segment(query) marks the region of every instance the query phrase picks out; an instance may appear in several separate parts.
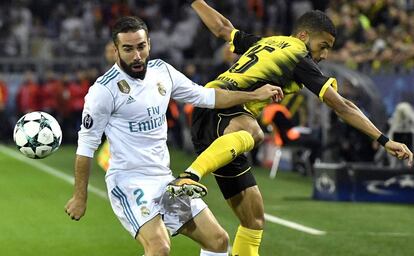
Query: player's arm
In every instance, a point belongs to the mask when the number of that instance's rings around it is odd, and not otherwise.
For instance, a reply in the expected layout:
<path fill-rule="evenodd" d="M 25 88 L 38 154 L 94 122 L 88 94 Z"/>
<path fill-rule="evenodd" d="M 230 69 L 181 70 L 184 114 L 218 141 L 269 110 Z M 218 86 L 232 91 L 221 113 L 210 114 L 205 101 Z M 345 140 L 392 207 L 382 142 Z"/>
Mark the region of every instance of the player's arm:
<path fill-rule="evenodd" d="M 195 11 L 204 23 L 208 28 L 216 37 L 221 38 L 227 41 L 231 41 L 231 32 L 235 29 L 231 22 L 220 13 L 211 7 L 203 0 L 196 0 L 190 5 Z"/>
<path fill-rule="evenodd" d="M 326 104 L 335 111 L 335 112 L 342 120 L 363 132 L 384 146 L 387 152 L 401 160 L 404 159 L 408 159 L 408 165 L 412 167 L 413 161 L 413 154 L 408 148 L 405 144 L 397 142 L 390 140 L 383 135 L 378 129 L 363 113 L 355 104 L 339 95 L 333 88 L 329 86 L 326 90 L 323 96 L 323 99 Z"/>
<path fill-rule="evenodd" d="M 219 109 L 223 108 L 227 108 L 253 101 L 260 101 L 270 99 L 274 101 L 280 101 L 283 97 L 283 92 L 281 88 L 277 86 L 269 85 L 271 84 L 267 84 L 261 87 L 260 87 L 254 91 L 249 92 L 245 91 L 232 91 L 223 89 L 215 88 L 215 103 L 214 107 Z"/>
<path fill-rule="evenodd" d="M 171 97 L 180 102 L 189 103 L 202 108 L 226 108 L 246 103 L 252 101 L 259 101 L 269 99 L 269 100 L 278 101 L 283 97 L 283 92 L 280 87 L 267 84 L 260 87 L 254 91 L 233 91 L 225 89 L 215 88 L 206 88 L 194 83 L 183 74 L 170 65 L 166 63 L 165 64 L 172 80 L 172 86 Z"/>
<path fill-rule="evenodd" d="M 89 91 L 85 98 L 85 103 L 82 115 L 82 122 L 81 129 L 78 134 L 78 146 L 76 152 L 75 167 L 74 174 L 75 178 L 73 195 L 66 204 L 65 209 L 66 213 L 74 220 L 78 220 L 85 214 L 87 203 L 87 190 L 91 165 L 91 161 L 96 150 L 101 142 L 102 135 L 114 108 L 114 99 L 108 88 L 99 84 L 94 84 L 89 90 Z"/>
<path fill-rule="evenodd" d="M 261 37 L 240 31 L 234 28 L 231 22 L 220 13 L 207 4 L 204 0 L 196 0 L 191 5 L 203 22 L 208 28 L 215 36 L 223 39 L 229 42 L 231 51 L 237 54 L 242 54 L 248 50 L 254 44 L 261 39 Z"/>
<path fill-rule="evenodd" d="M 88 184 L 92 158 L 80 155 L 76 155 L 75 164 L 75 179 L 74 192 L 72 197 L 67 203 L 65 207 L 66 212 L 73 220 L 78 220 L 85 214 L 87 202 L 87 190 Z"/>
<path fill-rule="evenodd" d="M 309 56 L 302 59 L 297 65 L 294 70 L 294 74 L 295 80 L 303 84 L 311 91 L 319 97 L 321 101 L 325 102 L 329 107 L 333 109 L 338 116 L 347 123 L 363 132 L 374 140 L 376 140 L 382 144 L 390 154 L 400 159 L 409 159 L 408 163 L 411 167 L 413 160 L 413 154 L 404 144 L 388 140 L 379 130 L 363 113 L 355 104 L 339 95 L 336 90 L 337 86 L 336 78 L 330 78 L 323 75 L 314 61 Z"/>

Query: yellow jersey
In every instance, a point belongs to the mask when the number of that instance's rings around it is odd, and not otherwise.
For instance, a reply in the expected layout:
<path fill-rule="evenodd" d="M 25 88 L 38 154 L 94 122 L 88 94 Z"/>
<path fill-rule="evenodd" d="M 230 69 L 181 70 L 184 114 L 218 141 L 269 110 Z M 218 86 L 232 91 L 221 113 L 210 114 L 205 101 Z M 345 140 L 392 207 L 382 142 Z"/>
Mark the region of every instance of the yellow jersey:
<path fill-rule="evenodd" d="M 230 68 L 225 72 L 221 74 L 214 80 L 208 83 L 206 87 L 220 88 L 232 90 L 239 90 L 252 91 L 266 84 L 273 84 L 281 87 L 285 94 L 295 93 L 305 86 L 314 93 L 322 100 L 325 92 L 328 86 L 333 86 L 337 90 L 336 79 L 327 77 L 323 75 L 318 66 L 312 59 L 310 54 L 304 42 L 297 38 L 290 36 L 280 36 L 260 37 L 248 34 L 238 30 L 233 30 L 231 35 L 230 48 L 234 53 L 242 54 L 238 61 Z M 259 116 L 262 110 L 270 101 L 256 101 L 245 104 L 244 108 L 256 117 Z"/>

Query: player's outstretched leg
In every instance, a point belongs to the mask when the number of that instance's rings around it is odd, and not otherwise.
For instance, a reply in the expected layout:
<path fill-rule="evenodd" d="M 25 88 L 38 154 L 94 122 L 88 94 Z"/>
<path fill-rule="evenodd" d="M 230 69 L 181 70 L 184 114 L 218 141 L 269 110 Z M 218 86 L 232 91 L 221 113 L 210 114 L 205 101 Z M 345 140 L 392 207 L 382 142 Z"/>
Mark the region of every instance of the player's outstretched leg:
<path fill-rule="evenodd" d="M 208 192 L 207 188 L 202 184 L 192 179 L 191 174 L 186 173 L 182 173 L 179 177 L 172 181 L 167 185 L 166 190 L 172 197 L 183 196 L 183 195 L 188 196 L 192 199 L 204 197 Z"/>
<path fill-rule="evenodd" d="M 249 132 L 242 130 L 236 132 L 232 132 L 219 137 L 205 150 L 203 151 L 186 171 L 180 174 L 178 178 L 170 183 L 167 187 L 167 192 L 174 196 L 179 196 L 185 194 L 193 198 L 202 197 L 206 195 L 207 191 L 206 187 L 198 182 L 200 178 L 231 162 L 239 155 L 252 149 L 255 143 L 254 139 Z"/>

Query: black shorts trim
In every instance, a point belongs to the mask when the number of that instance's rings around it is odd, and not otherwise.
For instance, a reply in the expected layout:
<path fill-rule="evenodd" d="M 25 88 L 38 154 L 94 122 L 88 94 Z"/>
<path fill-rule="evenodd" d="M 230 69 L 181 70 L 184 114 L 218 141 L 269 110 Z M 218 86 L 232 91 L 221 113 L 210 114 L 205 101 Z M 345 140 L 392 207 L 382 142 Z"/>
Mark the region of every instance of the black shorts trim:
<path fill-rule="evenodd" d="M 217 173 L 213 172 L 212 175 L 217 177 L 226 178 L 234 178 L 242 175 L 247 172 L 251 170 L 251 167 L 247 167 L 249 168 L 247 169 L 246 170 L 239 173 L 235 175 L 221 175 Z"/>
<path fill-rule="evenodd" d="M 239 194 L 243 191 L 250 187 L 256 186 L 257 184 L 255 179 L 253 175 L 249 169 L 241 175 L 234 177 L 221 177 L 215 176 L 216 181 L 222 193 L 224 198 L 227 200 Z"/>

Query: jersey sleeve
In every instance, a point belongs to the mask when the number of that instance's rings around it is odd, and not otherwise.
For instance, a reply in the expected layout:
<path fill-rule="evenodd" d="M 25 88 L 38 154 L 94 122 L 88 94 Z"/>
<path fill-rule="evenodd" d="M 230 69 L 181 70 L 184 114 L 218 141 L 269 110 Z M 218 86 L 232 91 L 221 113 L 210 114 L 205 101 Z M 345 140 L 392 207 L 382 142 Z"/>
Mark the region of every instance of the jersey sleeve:
<path fill-rule="evenodd" d="M 231 39 L 229 43 L 230 45 L 230 50 L 234 53 L 239 54 L 243 54 L 253 45 L 261 39 L 261 37 L 255 35 L 249 34 L 245 32 L 234 29 L 231 33 Z"/>
<path fill-rule="evenodd" d="M 323 97 L 328 87 L 331 86 L 337 91 L 337 82 L 335 78 L 328 77 L 324 76 L 315 62 L 311 58 L 307 56 L 300 61 L 297 65 L 294 70 L 294 77 L 295 81 L 302 83 L 303 85 L 316 95 L 318 96 L 321 101 L 323 101 Z"/>
<path fill-rule="evenodd" d="M 212 88 L 206 88 L 197 84 L 193 82 L 189 79 L 183 74 L 170 65 L 166 63 L 168 71 L 172 80 L 172 88 L 171 97 L 179 102 L 190 103 L 198 107 L 209 108 L 214 108 L 215 104 L 215 90 Z"/>
<path fill-rule="evenodd" d="M 78 145 L 76 154 L 92 158 L 96 150 L 100 144 L 103 133 L 109 121 L 109 119 L 114 108 L 114 97 L 108 88 L 103 85 L 95 83 L 89 90 L 88 94 L 85 97 L 85 102 L 82 117 L 82 123 L 81 128 L 78 134 Z"/>

